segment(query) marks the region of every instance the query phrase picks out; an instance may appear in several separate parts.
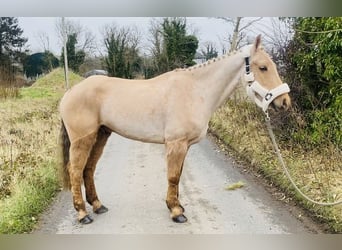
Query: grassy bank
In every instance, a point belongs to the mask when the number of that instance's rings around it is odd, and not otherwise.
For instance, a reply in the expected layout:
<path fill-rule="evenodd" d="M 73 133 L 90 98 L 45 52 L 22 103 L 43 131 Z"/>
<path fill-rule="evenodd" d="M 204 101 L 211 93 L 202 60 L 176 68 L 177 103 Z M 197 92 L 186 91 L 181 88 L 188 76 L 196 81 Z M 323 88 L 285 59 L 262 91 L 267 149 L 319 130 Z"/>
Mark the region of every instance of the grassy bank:
<path fill-rule="evenodd" d="M 254 104 L 246 102 L 238 102 L 230 100 L 214 114 L 210 124 L 210 130 L 215 135 L 223 142 L 227 150 L 233 150 L 237 156 L 245 162 L 249 164 L 253 171 L 256 171 L 264 176 L 278 187 L 287 195 L 279 198 L 285 200 L 291 200 L 308 209 L 315 218 L 327 224 L 331 232 L 342 232 L 342 206 L 328 207 L 318 206 L 304 200 L 296 193 L 283 172 L 274 153 L 273 147 L 268 135 L 264 121 L 264 114 Z M 341 151 L 333 145 L 329 146 L 325 145 L 320 148 L 311 148 L 291 141 L 291 134 L 286 138 L 282 138 L 281 134 L 277 133 L 277 139 L 279 143 L 282 154 L 289 168 L 291 173 L 299 187 L 310 197 L 318 201 L 326 201 L 333 202 L 342 199 L 342 169 L 341 165 L 342 159 Z M 271 114 L 271 118 L 275 118 L 275 114 Z"/>
<path fill-rule="evenodd" d="M 51 199 L 59 188 L 57 180 L 57 167 L 58 163 L 57 148 L 57 144 L 60 122 L 57 108 L 59 100 L 64 92 L 64 75 L 62 69 L 57 69 L 39 80 L 30 87 L 19 89 L 19 93 L 17 97 L 0 99 L 0 212 L 0 233 L 21 233 L 30 232 L 37 221 L 37 217 L 49 203 Z M 73 84 L 78 82 L 83 78 L 71 73 L 69 81 Z"/>

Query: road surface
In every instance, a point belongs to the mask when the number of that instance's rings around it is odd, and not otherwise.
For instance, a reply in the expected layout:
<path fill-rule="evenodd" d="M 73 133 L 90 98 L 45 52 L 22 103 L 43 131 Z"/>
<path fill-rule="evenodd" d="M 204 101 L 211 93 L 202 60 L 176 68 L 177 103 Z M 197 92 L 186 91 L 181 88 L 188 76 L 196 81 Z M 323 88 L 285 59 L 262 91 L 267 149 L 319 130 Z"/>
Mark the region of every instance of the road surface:
<path fill-rule="evenodd" d="M 34 233 L 83 234 L 107 234 L 111 233 L 134 234 L 170 233 L 185 234 L 192 234 L 203 233 L 210 234 L 233 233 L 259 233 L 263 234 L 284 233 L 315 233 L 320 232 L 318 226 L 306 218 L 299 210 L 275 199 L 264 187 L 259 181 L 252 177 L 243 175 L 231 159 L 219 151 L 217 147 L 210 139 L 206 139 L 191 147 L 186 159 L 180 185 L 180 199 L 185 209 L 185 214 L 188 218 L 188 222 L 183 224 L 174 223 L 170 218 L 165 202 L 167 185 L 165 160 L 164 155 L 164 145 L 143 143 L 126 139 L 113 133 L 108 141 L 103 155 L 98 163 L 95 180 L 99 197 L 105 206 L 110 209 L 107 213 L 99 215 L 91 213 L 94 223 L 87 225 L 78 224 L 76 212 L 73 207 L 70 192 L 62 191 L 57 197 L 51 208 L 42 215 L 41 221 Z M 239 181 L 245 183 L 244 187 L 231 191 L 224 189 L 229 185 Z M 92 211 L 90 206 L 87 211 Z"/>

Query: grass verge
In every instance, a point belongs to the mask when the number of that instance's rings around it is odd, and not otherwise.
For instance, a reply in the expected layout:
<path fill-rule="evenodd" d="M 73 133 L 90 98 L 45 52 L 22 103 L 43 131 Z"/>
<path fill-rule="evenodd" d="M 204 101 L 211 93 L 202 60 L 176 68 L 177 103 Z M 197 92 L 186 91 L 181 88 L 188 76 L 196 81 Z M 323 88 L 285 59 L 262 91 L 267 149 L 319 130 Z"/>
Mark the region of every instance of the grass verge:
<path fill-rule="evenodd" d="M 238 157 L 249 164 L 253 171 L 260 173 L 286 193 L 287 198 L 284 200 L 292 200 L 309 210 L 314 217 L 329 226 L 329 232 L 342 233 L 342 206 L 326 207 L 318 206 L 306 201 L 298 194 L 297 194 L 284 174 L 279 164 L 275 154 L 265 126 L 263 113 L 253 103 L 230 100 L 215 113 L 210 122 L 210 131 L 224 143 L 224 147 L 228 147 L 228 150 L 233 150 Z M 333 146 L 309 149 L 306 145 L 301 146 L 282 137 L 278 132 L 276 136 L 283 156 L 288 167 L 295 181 L 302 190 L 309 196 L 318 201 L 326 201 L 333 202 L 342 199 L 342 170 L 341 166 L 342 158 L 341 151 Z"/>
<path fill-rule="evenodd" d="M 12 98 L 0 99 L 0 220 L 0 233 L 29 233 L 37 222 L 37 217 L 47 206 L 59 188 L 57 178 L 58 152 L 57 148 L 60 122 L 58 112 L 58 103 L 64 92 L 64 74 L 62 69 L 57 69 L 39 80 L 30 87 L 26 88 L 21 88 L 18 97 Z M 70 84 L 74 84 L 83 79 L 80 76 L 70 73 Z"/>
<path fill-rule="evenodd" d="M 11 197 L 2 201 L 0 208 L 1 213 L 0 216 L 0 229 L 1 233 L 26 233 L 30 232 L 32 228 L 37 221 L 37 218 L 42 211 L 47 207 L 54 195 L 58 187 L 58 183 L 56 177 L 55 162 L 51 162 L 46 165 L 40 166 L 33 171 L 26 174 L 24 179 L 17 183 L 13 189 Z"/>

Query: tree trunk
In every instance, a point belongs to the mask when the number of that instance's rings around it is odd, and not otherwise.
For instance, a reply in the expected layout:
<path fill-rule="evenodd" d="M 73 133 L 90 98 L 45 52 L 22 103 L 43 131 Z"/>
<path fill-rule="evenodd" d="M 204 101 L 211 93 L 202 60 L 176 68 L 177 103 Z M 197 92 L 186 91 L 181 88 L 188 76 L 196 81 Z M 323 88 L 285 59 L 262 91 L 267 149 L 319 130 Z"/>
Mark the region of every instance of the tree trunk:
<path fill-rule="evenodd" d="M 240 29 L 240 24 L 242 17 L 237 17 L 236 19 L 236 23 L 234 28 L 232 40 L 230 50 L 230 52 L 235 51 L 237 48 L 238 37 Z"/>

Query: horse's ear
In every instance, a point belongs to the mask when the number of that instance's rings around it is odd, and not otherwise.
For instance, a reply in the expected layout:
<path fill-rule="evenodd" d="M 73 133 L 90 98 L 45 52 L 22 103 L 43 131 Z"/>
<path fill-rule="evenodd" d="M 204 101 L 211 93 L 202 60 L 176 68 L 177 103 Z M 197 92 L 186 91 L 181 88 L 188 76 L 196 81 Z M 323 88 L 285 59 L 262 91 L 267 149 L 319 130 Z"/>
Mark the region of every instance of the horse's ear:
<path fill-rule="evenodd" d="M 261 47 L 261 34 L 260 34 L 256 37 L 255 44 L 254 42 L 255 48 L 256 50 Z"/>

